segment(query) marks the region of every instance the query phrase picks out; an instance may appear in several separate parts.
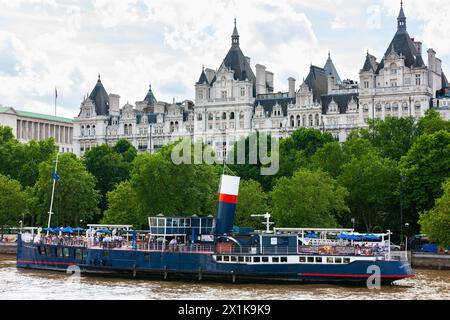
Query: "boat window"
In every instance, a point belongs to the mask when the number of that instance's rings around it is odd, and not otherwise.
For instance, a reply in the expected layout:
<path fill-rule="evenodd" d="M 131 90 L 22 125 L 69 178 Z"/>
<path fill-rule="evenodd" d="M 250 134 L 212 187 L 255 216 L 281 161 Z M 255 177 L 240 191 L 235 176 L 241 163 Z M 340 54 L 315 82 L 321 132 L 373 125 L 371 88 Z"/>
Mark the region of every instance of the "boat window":
<path fill-rule="evenodd" d="M 63 248 L 61 247 L 57 247 L 57 255 L 59 258 L 63 258 Z"/>
<path fill-rule="evenodd" d="M 310 263 L 314 263 L 314 257 L 307 257 L 307 262 Z"/>
<path fill-rule="evenodd" d="M 250 263 L 251 261 L 251 257 L 245 257 L 245 262 Z"/>
<path fill-rule="evenodd" d="M 76 248 L 75 253 L 76 260 L 82 260 L 82 254 L 81 249 L 77 249 Z"/>
<path fill-rule="evenodd" d="M 260 263 L 261 260 L 260 257 L 254 257 L 253 260 L 254 263 Z"/>
<path fill-rule="evenodd" d="M 217 261 L 223 261 L 223 257 L 221 256 L 217 256 Z"/>
<path fill-rule="evenodd" d="M 281 257 L 280 260 L 281 258 L 281 263 L 287 263 L 288 262 L 288 258 L 286 257 Z"/>
<path fill-rule="evenodd" d="M 316 257 L 315 260 L 316 263 L 322 263 L 322 257 Z"/>
<path fill-rule="evenodd" d="M 236 262 L 237 261 L 237 257 L 235 256 L 231 256 L 231 262 Z"/>
<path fill-rule="evenodd" d="M 336 257 L 335 259 L 335 263 L 342 263 L 342 258 L 338 257 L 340 258 Z"/>
<path fill-rule="evenodd" d="M 146 261 L 150 261 L 150 257 L 151 257 L 150 253 L 144 253 L 144 260 Z"/>
<path fill-rule="evenodd" d="M 331 257 L 327 257 L 327 263 L 334 263 L 334 259 Z"/>
<path fill-rule="evenodd" d="M 279 257 L 273 257 L 272 260 L 273 263 L 279 263 L 280 260 Z"/>
<path fill-rule="evenodd" d="M 244 262 L 244 257 L 240 256 L 238 258 L 239 263 L 240 262 Z"/>
<path fill-rule="evenodd" d="M 69 258 L 70 254 L 69 248 L 63 248 L 64 256 L 65 258 Z"/>
<path fill-rule="evenodd" d="M 269 261 L 269 257 L 262 257 L 262 262 L 264 263 L 268 263 Z"/>
<path fill-rule="evenodd" d="M 229 256 L 225 256 L 223 257 L 225 262 L 229 262 L 230 261 L 230 257 Z"/>
<path fill-rule="evenodd" d="M 85 249 L 84 248 L 82 252 L 83 258 L 83 260 L 86 260 L 87 258 L 87 250 Z"/>
<path fill-rule="evenodd" d="M 301 257 L 303 256 L 299 257 L 299 262 L 302 263 L 306 263 L 306 257 Z"/>
<path fill-rule="evenodd" d="M 343 263 L 350 263 L 350 258 L 344 258 L 343 261 Z"/>

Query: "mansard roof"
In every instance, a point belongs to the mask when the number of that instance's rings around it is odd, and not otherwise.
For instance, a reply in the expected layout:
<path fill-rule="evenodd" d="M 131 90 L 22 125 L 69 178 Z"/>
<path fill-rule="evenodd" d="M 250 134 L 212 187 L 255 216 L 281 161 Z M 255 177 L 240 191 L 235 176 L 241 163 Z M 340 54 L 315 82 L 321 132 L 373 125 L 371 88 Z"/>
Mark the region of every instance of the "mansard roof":
<path fill-rule="evenodd" d="M 396 33 L 385 53 L 383 59 L 379 65 L 377 71 L 377 73 L 384 68 L 384 62 L 386 57 L 393 51 L 400 55 L 403 55 L 405 62 L 405 66 L 409 68 L 413 67 L 424 67 L 423 59 L 417 57 L 420 57 L 420 53 L 417 48 L 407 31 L 406 24 L 406 17 L 403 10 L 403 4 L 402 4 L 399 15 L 398 20 L 398 28 Z"/>
<path fill-rule="evenodd" d="M 376 61 L 376 57 L 367 53 L 366 59 L 363 67 L 362 71 L 368 72 L 372 71 L 374 72 L 377 70 L 378 66 Z"/>
<path fill-rule="evenodd" d="M 333 76 L 338 84 L 339 84 L 342 82 L 340 77 L 336 69 L 329 53 L 328 56 L 328 58 L 324 67 L 325 72 L 326 76 L 330 76 L 329 75 Z"/>
<path fill-rule="evenodd" d="M 321 96 L 328 93 L 328 81 L 326 75 L 325 70 L 319 67 L 311 65 L 310 67 L 310 71 L 307 77 L 304 82 L 309 86 L 313 93 L 313 100 L 315 101 L 319 101 Z"/>
<path fill-rule="evenodd" d="M 89 97 L 94 103 L 95 104 L 96 114 L 99 116 L 109 115 L 109 106 L 110 102 L 109 100 L 109 96 L 103 86 L 99 75 L 97 84 L 96 85 L 91 93 Z"/>
<path fill-rule="evenodd" d="M 157 102 L 157 101 L 152 91 L 152 88 L 150 84 L 149 89 L 149 90 L 144 100 L 142 101 L 148 102 L 146 103 L 150 106 L 154 106 Z"/>
<path fill-rule="evenodd" d="M 442 81 L 442 88 L 449 88 L 449 83 L 443 71 L 442 73 L 442 77 L 441 75 Z"/>
<path fill-rule="evenodd" d="M 199 79 L 196 84 L 209 84 L 209 82 L 205 72 L 204 69 L 203 69 Z"/>
<path fill-rule="evenodd" d="M 258 107 L 259 106 L 263 107 L 264 111 L 264 113 L 269 115 L 269 117 L 271 117 L 273 110 L 276 105 L 279 105 L 282 109 L 283 116 L 286 117 L 288 113 L 287 112 L 289 103 L 290 104 L 295 104 L 296 102 L 296 98 L 292 97 L 288 97 L 290 98 L 286 98 L 264 99 L 256 99 L 254 103 L 254 108 Z"/>
<path fill-rule="evenodd" d="M 357 93 L 349 93 L 347 94 L 339 94 L 323 95 L 321 98 L 322 108 L 322 112 L 323 114 L 327 114 L 330 103 L 334 100 L 334 102 L 338 105 L 338 109 L 341 114 L 345 114 L 347 112 L 348 106 L 352 100 L 353 99 L 358 105 L 359 98 L 359 94 Z"/>

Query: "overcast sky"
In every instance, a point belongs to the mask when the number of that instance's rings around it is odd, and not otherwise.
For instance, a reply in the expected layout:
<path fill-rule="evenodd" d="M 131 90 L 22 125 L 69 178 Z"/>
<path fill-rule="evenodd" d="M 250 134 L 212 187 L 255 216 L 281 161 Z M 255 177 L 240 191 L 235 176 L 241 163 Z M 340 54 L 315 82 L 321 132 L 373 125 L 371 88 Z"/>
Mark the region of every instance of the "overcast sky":
<path fill-rule="evenodd" d="M 77 115 L 84 96 L 94 88 L 99 72 L 107 92 L 121 95 L 121 104 L 143 100 L 151 83 L 157 99 L 169 102 L 175 97 L 177 101 L 194 98 L 194 86 L 200 75 L 202 66 L 217 69 L 230 47 L 234 16 L 236 17 L 243 53 L 251 58 L 252 67 L 259 62 L 275 73 L 275 91 L 288 90 L 287 78 L 292 76 L 298 80 L 297 87 L 307 74 L 311 63 L 323 67 L 329 50 L 341 78 L 358 80 L 358 73 L 364 63 L 367 49 L 380 60 L 396 31 L 396 20 L 400 5 L 400 0 L 152 0 L 0 0 L 0 104 L 23 110 L 52 114 L 54 107 L 54 87 L 58 88 L 58 115 L 72 118 Z M 409 35 L 423 42 L 425 55 L 428 48 L 433 47 L 443 62 L 444 73 L 450 74 L 450 35 L 449 31 L 450 1 L 434 0 L 403 0 Z"/>

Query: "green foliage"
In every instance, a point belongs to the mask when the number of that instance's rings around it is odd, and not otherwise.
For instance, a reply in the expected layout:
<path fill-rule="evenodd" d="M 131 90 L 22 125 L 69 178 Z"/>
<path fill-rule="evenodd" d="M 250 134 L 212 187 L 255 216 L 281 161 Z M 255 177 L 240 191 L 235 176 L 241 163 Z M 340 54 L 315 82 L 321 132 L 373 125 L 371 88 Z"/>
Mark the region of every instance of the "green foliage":
<path fill-rule="evenodd" d="M 369 129 L 360 131 L 361 137 L 371 142 L 373 146 L 377 149 L 382 156 L 398 161 L 406 154 L 412 145 L 416 132 L 415 118 L 411 117 L 395 118 L 397 117 L 387 117 L 384 121 L 380 119 L 370 120 L 368 121 L 369 125 Z"/>
<path fill-rule="evenodd" d="M 350 160 L 350 155 L 344 152 L 343 148 L 341 144 L 337 142 L 332 142 L 326 144 L 314 154 L 311 158 L 310 166 L 314 169 L 320 169 L 325 172 L 329 174 L 334 178 L 336 178 L 340 175 L 342 166 Z"/>
<path fill-rule="evenodd" d="M 434 206 L 435 200 L 442 195 L 442 184 L 446 179 L 450 177 L 450 132 L 446 131 L 439 131 L 432 134 L 424 134 L 418 138 L 406 156 L 401 159 L 400 165 L 401 173 L 405 176 L 404 191 L 405 205 L 411 213 L 411 221 L 417 221 L 418 213 L 424 211 L 429 210 Z"/>
<path fill-rule="evenodd" d="M 55 213 L 52 218 L 52 226 L 78 226 L 81 219 L 85 222 L 92 222 L 92 218 L 98 213 L 99 192 L 95 189 L 95 177 L 87 171 L 84 163 L 72 154 L 64 154 L 60 156 L 58 167 L 58 174 L 61 178 L 56 184 L 53 212 Z M 38 205 L 32 209 L 37 213 L 37 223 L 47 226 L 48 212 L 50 206 L 50 202 L 53 182 L 51 174 L 54 169 L 54 159 L 40 164 L 39 169 L 39 178 L 35 186 L 34 194 L 37 200 L 32 202 Z"/>
<path fill-rule="evenodd" d="M 428 235 L 432 241 L 439 243 L 443 248 L 447 248 L 450 244 L 450 179 L 447 179 L 443 186 L 443 196 L 437 200 L 434 208 L 428 211 L 421 213 L 420 216 L 419 222 L 422 228 L 422 232 Z"/>
<path fill-rule="evenodd" d="M 236 214 L 236 220 L 235 225 L 243 227 L 252 227 L 256 229 L 262 229 L 261 218 L 254 218 L 250 215 L 257 214 L 264 214 L 269 211 L 268 199 L 268 195 L 264 192 L 260 183 L 256 181 L 252 180 L 247 181 L 243 180 L 240 184 L 239 193 L 239 197 Z"/>
<path fill-rule="evenodd" d="M 16 226 L 20 225 L 19 224 L 19 220 L 22 220 L 22 214 L 26 214 L 26 197 L 19 182 L 15 180 L 9 178 L 3 175 L 0 175 L 0 228 Z"/>
<path fill-rule="evenodd" d="M 343 214 L 348 213 L 349 209 L 346 205 L 344 200 L 347 195 L 346 189 L 340 186 L 327 174 L 319 171 L 313 172 L 304 169 L 300 169 L 291 177 L 284 177 L 280 178 L 270 195 L 272 202 L 272 209 L 274 218 L 276 223 L 276 227 L 338 227 L 337 218 Z"/>
<path fill-rule="evenodd" d="M 120 140 L 114 147 L 104 144 L 93 148 L 85 154 L 84 160 L 88 171 L 94 175 L 97 182 L 96 187 L 99 191 L 101 196 L 100 201 L 100 211 L 103 212 L 107 209 L 107 193 L 115 188 L 116 184 L 129 179 L 132 162 L 136 156 L 136 149 L 126 140 Z"/>
<path fill-rule="evenodd" d="M 353 216 L 358 222 L 362 222 L 368 232 L 372 231 L 373 226 L 377 224 L 386 225 L 390 204 L 396 199 L 394 195 L 399 182 L 399 172 L 395 161 L 381 157 L 372 152 L 358 158 L 354 158 L 342 167 L 342 173 L 338 178 L 339 183 L 350 191 L 346 199 Z"/>
<path fill-rule="evenodd" d="M 138 156 L 134 162 L 134 166 L 131 177 L 132 186 L 141 202 L 142 208 L 148 215 L 157 215 L 162 213 L 169 216 L 177 215 L 184 216 L 189 216 L 195 214 L 203 216 L 211 214 L 215 214 L 215 210 L 217 201 L 218 171 L 217 167 L 206 165 L 193 165 L 186 164 L 176 165 L 172 162 L 170 157 L 171 151 L 175 146 L 175 144 L 163 147 L 158 153 L 152 154 L 143 154 Z"/>
<path fill-rule="evenodd" d="M 130 224 L 138 228 L 148 228 L 147 216 L 141 208 L 139 199 L 136 193 L 133 189 L 129 181 L 125 181 L 117 185 L 117 187 L 107 195 L 108 199 L 109 207 L 105 212 L 104 216 L 101 222 L 103 224 Z"/>
<path fill-rule="evenodd" d="M 418 122 L 417 127 L 417 136 L 425 134 L 431 134 L 442 130 L 450 132 L 450 122 L 443 119 L 437 111 L 433 109 L 429 109 L 426 113 L 425 117 L 421 118 Z"/>
<path fill-rule="evenodd" d="M 14 138 L 11 128 L 0 126 L 0 173 L 8 176 L 19 181 L 23 187 L 33 186 L 37 180 L 39 172 L 38 171 L 38 167 L 39 163 L 46 161 L 55 155 L 57 148 L 52 138 L 46 140 L 36 141 L 31 141 L 26 144 L 22 144 Z"/>

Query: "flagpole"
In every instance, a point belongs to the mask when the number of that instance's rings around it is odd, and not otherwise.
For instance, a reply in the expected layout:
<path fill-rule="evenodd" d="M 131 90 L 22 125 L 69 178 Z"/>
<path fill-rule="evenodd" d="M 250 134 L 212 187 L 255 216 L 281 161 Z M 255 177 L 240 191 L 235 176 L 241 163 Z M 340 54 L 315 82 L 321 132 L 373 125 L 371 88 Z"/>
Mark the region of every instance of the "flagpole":
<path fill-rule="evenodd" d="M 57 115 L 57 89 L 55 86 L 55 118 Z"/>
<path fill-rule="evenodd" d="M 51 223 L 51 216 L 53 215 L 52 208 L 53 210 L 54 195 L 56 183 L 56 179 L 59 155 L 59 153 L 57 153 L 56 163 L 55 166 L 55 170 L 54 172 L 55 176 L 52 175 L 53 181 L 52 193 L 51 200 L 50 209 L 48 213 L 49 213 L 48 225 L 47 230 L 47 236 L 49 235 L 49 231 Z"/>

